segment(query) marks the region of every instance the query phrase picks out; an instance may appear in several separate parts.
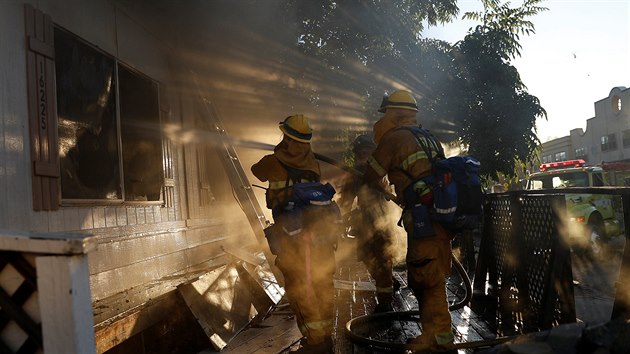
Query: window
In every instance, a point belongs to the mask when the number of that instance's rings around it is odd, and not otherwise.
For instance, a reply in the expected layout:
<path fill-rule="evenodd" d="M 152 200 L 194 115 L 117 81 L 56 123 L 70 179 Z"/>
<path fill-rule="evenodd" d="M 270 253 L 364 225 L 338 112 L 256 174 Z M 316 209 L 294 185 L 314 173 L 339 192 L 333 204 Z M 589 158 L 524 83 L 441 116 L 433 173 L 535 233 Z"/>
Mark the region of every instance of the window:
<path fill-rule="evenodd" d="M 602 173 L 593 173 L 592 176 L 592 186 L 596 187 L 600 187 L 605 185 L 604 182 L 604 178 Z"/>
<path fill-rule="evenodd" d="M 527 188 L 531 190 L 536 190 L 544 188 L 543 187 L 543 181 L 539 180 L 532 180 L 528 183 L 531 185 Z"/>
<path fill-rule="evenodd" d="M 133 71 L 63 30 L 55 28 L 55 57 L 59 150 L 61 169 L 61 199 L 70 200 L 159 201 L 164 179 L 162 164 L 162 142 L 159 118 L 158 88 L 157 83 Z"/>
<path fill-rule="evenodd" d="M 583 147 L 581 147 L 576 149 L 575 150 L 575 158 L 578 159 L 582 159 L 586 160 L 587 158 L 587 149 Z"/>
<path fill-rule="evenodd" d="M 612 134 L 606 135 L 601 137 L 601 151 L 603 152 L 607 151 L 616 150 L 617 148 L 616 138 L 614 133 Z"/>
<path fill-rule="evenodd" d="M 613 96 L 611 100 L 612 112 L 617 115 L 618 114 L 621 112 L 622 108 L 622 101 L 620 97 L 618 96 Z"/>
<path fill-rule="evenodd" d="M 630 147 L 630 129 L 629 129 L 622 131 L 622 140 L 623 148 L 625 148 Z"/>
<path fill-rule="evenodd" d="M 159 201 L 164 177 L 162 165 L 162 140 L 160 126 L 160 116 L 157 84 L 147 78 L 135 73 L 121 65 L 118 65 L 119 108 L 121 127 L 121 142 L 122 150 L 124 199 L 128 201 Z"/>
<path fill-rule="evenodd" d="M 542 163 L 548 163 L 553 162 L 552 157 L 552 155 L 545 155 L 543 156 L 542 157 Z"/>
<path fill-rule="evenodd" d="M 566 156 L 566 152 L 563 151 L 555 154 L 555 161 L 563 161 L 567 160 Z"/>
<path fill-rule="evenodd" d="M 563 173 L 559 175 L 540 175 L 529 180 L 529 189 L 557 188 L 578 187 L 589 187 L 589 175 L 585 172 L 571 172 L 569 173 Z"/>

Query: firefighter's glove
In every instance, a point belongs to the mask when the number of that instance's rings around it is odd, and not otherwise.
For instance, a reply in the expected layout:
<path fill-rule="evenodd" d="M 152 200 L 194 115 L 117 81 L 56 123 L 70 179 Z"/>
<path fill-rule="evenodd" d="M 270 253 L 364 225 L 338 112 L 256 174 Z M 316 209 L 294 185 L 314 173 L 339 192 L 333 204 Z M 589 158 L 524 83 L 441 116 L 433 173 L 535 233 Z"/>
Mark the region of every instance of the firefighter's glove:
<path fill-rule="evenodd" d="M 423 181 L 418 181 L 413 185 L 413 189 L 417 197 L 417 202 L 418 202 L 426 206 L 431 206 L 433 203 L 433 195 L 432 191 L 428 185 Z"/>
<path fill-rule="evenodd" d="M 433 204 L 433 195 L 432 191 L 428 191 L 428 192 L 421 196 L 420 197 L 420 203 L 424 205 L 429 206 Z"/>

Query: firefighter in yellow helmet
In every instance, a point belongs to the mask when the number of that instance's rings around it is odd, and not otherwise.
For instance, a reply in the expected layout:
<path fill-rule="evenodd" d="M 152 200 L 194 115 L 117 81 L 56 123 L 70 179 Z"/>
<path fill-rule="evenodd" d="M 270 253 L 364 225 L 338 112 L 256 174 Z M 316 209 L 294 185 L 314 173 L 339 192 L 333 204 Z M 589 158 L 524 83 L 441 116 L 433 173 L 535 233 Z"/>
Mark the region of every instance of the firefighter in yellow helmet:
<path fill-rule="evenodd" d="M 445 279 L 451 270 L 451 255 L 450 242 L 453 236 L 440 225 L 429 220 L 414 221 L 410 205 L 406 205 L 403 213 L 402 222 L 408 236 L 408 244 L 406 258 L 409 286 L 418 300 L 423 334 L 409 342 L 419 351 L 443 351 L 452 349 L 454 339 L 451 324 L 446 295 Z M 386 175 L 395 188 L 396 194 L 400 199 L 407 187 L 431 173 L 431 163 L 413 132 L 400 127 L 409 126 L 417 126 L 416 115 L 418 110 L 416 101 L 410 91 L 398 90 L 385 97 L 379 110 L 384 116 L 374 124 L 374 135 L 377 148 L 368 160 L 368 167 L 364 176 L 364 183 L 374 183 Z M 414 222 L 426 223 L 432 226 L 432 234 L 426 235 L 414 234 Z M 431 197 L 431 193 L 416 196 L 418 199 Z M 438 149 L 432 149 L 436 155 Z"/>
<path fill-rule="evenodd" d="M 392 278 L 393 258 L 392 250 L 393 246 L 393 225 L 387 222 L 388 202 L 384 195 L 370 187 L 362 184 L 362 176 L 353 175 L 344 181 L 340 194 L 339 204 L 342 211 L 346 216 L 350 234 L 357 238 L 357 258 L 364 263 L 375 282 L 378 302 L 374 311 L 375 313 L 393 311 L 392 304 L 394 291 L 401 285 Z M 367 160 L 376 147 L 371 134 L 363 134 L 356 137 L 352 144 L 352 152 L 354 156 L 354 169 L 364 173 L 367 167 Z M 381 182 L 382 187 L 387 188 L 387 182 L 384 177 Z"/>
<path fill-rule="evenodd" d="M 269 185 L 266 194 L 267 207 L 272 210 L 274 225 L 265 231 L 272 252 L 277 256 L 276 264 L 282 272 L 285 279 L 285 292 L 296 318 L 297 324 L 305 339 L 299 353 L 333 353 L 332 335 L 334 312 L 334 289 L 333 278 L 335 269 L 334 246 L 340 230 L 340 213 L 333 201 L 334 190 L 330 184 L 320 184 L 320 168 L 310 145 L 312 131 L 307 117 L 303 115 L 292 115 L 280 123 L 280 130 L 284 133 L 282 141 L 275 147 L 273 154 L 267 155 L 251 167 L 252 173 L 263 182 L 268 181 Z M 326 196 L 305 206 L 302 191 L 310 187 L 319 189 L 311 195 Z"/>

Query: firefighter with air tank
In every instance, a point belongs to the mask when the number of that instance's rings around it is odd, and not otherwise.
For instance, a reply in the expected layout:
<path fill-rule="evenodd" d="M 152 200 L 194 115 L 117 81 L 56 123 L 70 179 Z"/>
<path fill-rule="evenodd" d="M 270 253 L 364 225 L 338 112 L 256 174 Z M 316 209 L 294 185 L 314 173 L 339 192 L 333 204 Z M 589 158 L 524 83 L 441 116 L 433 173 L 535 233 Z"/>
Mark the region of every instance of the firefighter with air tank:
<path fill-rule="evenodd" d="M 335 271 L 335 246 L 341 230 L 341 220 L 339 209 L 332 200 L 335 190 L 330 184 L 320 184 L 320 167 L 311 148 L 312 129 L 306 116 L 300 114 L 287 117 L 280 125 L 280 129 L 283 133 L 283 139 L 274 149 L 274 153 L 265 156 L 250 168 L 252 173 L 263 182 L 268 181 L 269 185 L 266 194 L 267 207 L 272 210 L 274 224 L 265 231 L 272 253 L 277 255 L 276 264 L 284 275 L 286 296 L 295 315 L 298 327 L 305 339 L 298 353 L 333 353 L 332 335 L 334 314 L 334 287 L 333 278 Z"/>
<path fill-rule="evenodd" d="M 374 311 L 375 313 L 393 311 L 392 304 L 394 291 L 401 286 L 392 276 L 393 264 L 393 256 L 392 251 L 394 239 L 393 225 L 389 223 L 387 216 L 388 212 L 387 200 L 383 194 L 366 185 L 362 185 L 362 176 L 352 175 L 343 185 L 340 194 L 339 205 L 347 219 L 350 234 L 357 238 L 357 256 L 366 266 L 375 283 L 378 302 Z M 356 137 L 352 144 L 352 152 L 354 156 L 354 169 L 364 174 L 367 167 L 367 159 L 376 148 L 371 134 L 364 134 Z M 387 182 L 384 177 L 381 182 L 382 187 L 387 188 Z M 356 208 L 352 208 L 356 198 Z"/>
<path fill-rule="evenodd" d="M 441 149 L 441 146 L 434 146 L 434 156 L 429 156 L 419 143 L 439 145 L 437 141 L 430 141 L 417 136 L 405 127 L 416 127 L 417 103 L 410 91 L 398 90 L 385 97 L 378 112 L 385 114 L 374 126 L 374 137 L 377 147 L 369 159 L 363 182 L 378 188 L 379 182 L 385 175 L 394 186 L 397 196 L 410 195 L 408 187 L 411 186 L 412 200 L 407 199 L 401 220 L 408 236 L 408 244 L 406 258 L 409 286 L 418 300 L 422 327 L 422 334 L 409 342 L 419 352 L 452 350 L 454 337 L 451 326 L 451 319 L 447 303 L 445 278 L 451 272 L 451 233 L 439 224 L 430 220 L 427 214 L 423 215 L 411 208 L 415 205 L 431 205 L 432 192 L 420 179 L 431 174 L 432 165 L 429 157 L 434 158 Z"/>

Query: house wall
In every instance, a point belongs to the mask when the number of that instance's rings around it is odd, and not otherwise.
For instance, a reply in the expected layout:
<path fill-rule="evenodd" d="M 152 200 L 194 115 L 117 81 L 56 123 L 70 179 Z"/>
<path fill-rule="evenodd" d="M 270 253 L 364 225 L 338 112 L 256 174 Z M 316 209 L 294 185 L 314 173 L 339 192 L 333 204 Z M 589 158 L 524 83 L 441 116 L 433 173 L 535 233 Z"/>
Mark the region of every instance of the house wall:
<path fill-rule="evenodd" d="M 48 228 L 46 218 L 35 214 L 29 204 L 31 192 L 30 181 L 27 177 L 31 174 L 29 162 L 28 142 L 24 140 L 28 137 L 28 128 L 26 94 L 26 66 L 24 32 L 24 13 L 23 4 L 17 1 L 1 2 L 0 21 L 0 63 L 0 117 L 0 177 L 0 227 L 19 230 L 31 227 L 38 230 L 44 230 Z"/>
<path fill-rule="evenodd" d="M 572 147 L 570 137 L 562 137 L 549 141 L 544 144 L 544 150 L 541 154 L 541 162 L 553 162 L 561 160 L 567 160 L 575 158 L 574 151 Z M 566 157 L 565 159 L 559 158 L 563 152 Z"/>
<path fill-rule="evenodd" d="M 593 165 L 608 162 L 630 159 L 630 141 L 627 141 L 627 147 L 623 143 L 623 132 L 630 129 L 630 89 L 623 87 L 613 87 L 608 96 L 594 103 L 595 117 L 587 119 L 586 130 L 579 128 L 571 130 L 567 137 L 552 140 L 543 144 L 542 156 L 553 154 L 558 151 L 560 140 L 567 150 L 567 159 L 571 156 L 575 157 L 576 149 L 583 148 L 587 150 L 586 163 Z M 611 134 L 615 136 L 617 147 L 606 151 L 602 150 L 601 138 Z M 621 104 L 617 105 L 620 99 Z"/>
<path fill-rule="evenodd" d="M 51 16 L 53 22 L 156 81 L 160 83 L 163 122 L 181 127 L 190 126 L 193 102 L 181 99 L 183 95 L 173 83 L 178 66 L 169 52 L 172 48 L 160 38 L 156 22 L 149 26 L 141 8 L 126 6 L 121 2 L 102 0 L 86 1 L 74 0 L 0 1 L 0 144 L 0 228 L 8 230 L 50 232 L 64 231 L 81 232 L 96 235 L 98 248 L 89 255 L 89 271 L 96 330 L 103 330 L 117 322 L 122 315 L 133 310 L 136 317 L 143 307 L 150 308 L 149 301 L 175 290 L 178 285 L 195 279 L 201 274 L 225 264 L 228 260 L 221 247 L 232 242 L 241 245 L 255 243 L 254 238 L 242 212 L 231 198 L 223 197 L 201 208 L 196 198 L 189 199 L 186 195 L 195 196 L 197 185 L 195 145 L 173 145 L 174 185 L 174 200 L 172 205 L 150 203 L 127 205 L 63 205 L 55 211 L 34 211 L 32 199 L 31 162 L 29 147 L 25 21 L 25 3 Z M 217 157 L 214 187 L 229 195 L 230 185 Z M 102 348 L 110 347 L 142 329 L 137 327 L 132 331 L 120 332 L 117 338 Z M 164 312 L 138 322 L 147 328 L 169 314 Z"/>

